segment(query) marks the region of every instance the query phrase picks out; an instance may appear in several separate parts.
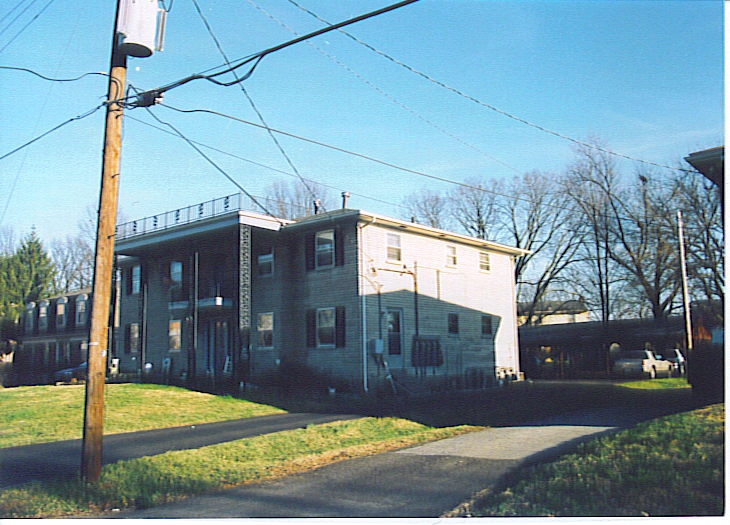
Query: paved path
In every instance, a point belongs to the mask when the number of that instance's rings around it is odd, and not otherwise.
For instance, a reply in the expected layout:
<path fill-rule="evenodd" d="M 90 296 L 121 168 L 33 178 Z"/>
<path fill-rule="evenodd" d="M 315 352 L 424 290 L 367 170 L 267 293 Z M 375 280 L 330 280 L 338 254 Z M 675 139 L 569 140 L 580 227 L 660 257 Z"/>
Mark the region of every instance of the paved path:
<path fill-rule="evenodd" d="M 528 463 L 555 457 L 568 451 L 578 443 L 605 433 L 636 424 L 647 417 L 611 409 L 557 417 L 517 427 L 494 428 L 392 452 L 338 462 L 315 470 L 274 481 L 247 485 L 145 510 L 119 513 L 118 518 L 210 518 L 395 517 L 438 517 L 453 509 L 476 493 L 495 483 L 506 473 Z"/>
<path fill-rule="evenodd" d="M 192 449 L 278 431 L 302 428 L 308 425 L 361 417 L 352 415 L 288 413 L 244 419 L 139 432 L 107 435 L 103 440 L 103 465 L 122 460 L 160 454 L 172 450 Z M 80 472 L 82 443 L 80 439 L 35 445 L 13 447 L 0 449 L 0 489 L 35 480 L 54 478 L 71 478 Z"/>

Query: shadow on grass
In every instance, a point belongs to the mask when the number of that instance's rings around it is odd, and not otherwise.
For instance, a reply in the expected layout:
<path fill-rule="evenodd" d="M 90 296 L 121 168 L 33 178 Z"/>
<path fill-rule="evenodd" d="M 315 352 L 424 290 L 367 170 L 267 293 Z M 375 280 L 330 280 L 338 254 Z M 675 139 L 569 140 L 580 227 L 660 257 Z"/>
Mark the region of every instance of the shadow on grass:
<path fill-rule="evenodd" d="M 703 405 L 692 397 L 691 388 L 652 390 L 629 389 L 607 381 L 574 382 L 566 381 L 515 382 L 506 387 L 484 390 L 448 392 L 415 397 L 396 396 L 385 394 L 362 397 L 308 397 L 302 394 L 286 396 L 259 392 L 245 397 L 249 400 L 273 405 L 294 412 L 354 413 L 379 417 L 396 416 L 434 427 L 444 427 L 462 425 L 491 426 L 495 427 L 531 424 L 570 424 L 565 421 L 581 419 L 583 424 L 607 425 L 605 418 L 618 418 L 630 412 L 634 424 L 643 420 L 686 411 Z"/>

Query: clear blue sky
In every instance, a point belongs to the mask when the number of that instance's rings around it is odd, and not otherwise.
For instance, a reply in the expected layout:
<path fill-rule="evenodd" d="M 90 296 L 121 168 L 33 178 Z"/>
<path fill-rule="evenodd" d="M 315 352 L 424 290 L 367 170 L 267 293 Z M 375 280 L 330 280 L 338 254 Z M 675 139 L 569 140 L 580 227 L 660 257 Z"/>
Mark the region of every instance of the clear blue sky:
<path fill-rule="evenodd" d="M 724 143 L 723 1 L 514 1 L 422 0 L 417 3 L 346 28 L 348 32 L 395 59 L 483 103 L 577 140 L 599 137 L 609 149 L 641 160 L 674 165 L 691 152 Z M 456 181 L 508 177 L 531 170 L 561 173 L 573 158 L 572 143 L 516 121 L 430 82 L 334 31 L 266 57 L 244 86 L 271 127 L 367 155 L 413 170 Z M 98 202 L 104 113 L 102 109 L 90 117 L 73 123 L 0 162 L 0 228 L 11 228 L 19 240 L 34 227 L 45 242 L 77 233 L 77 222 Z M 116 1 L 5 0 L 0 7 L 0 65 L 28 68 L 50 77 L 71 77 L 88 72 L 107 72 Z M 182 141 L 140 122 L 159 125 L 143 108 L 126 111 L 119 206 L 126 218 L 135 219 L 238 192 L 237 188 Z M 72 83 L 49 82 L 23 72 L 0 69 L 0 156 L 59 124 L 98 106 L 105 98 L 106 78 L 94 75 Z M 452 186 L 286 137 L 279 139 L 301 175 L 328 185 L 336 203 L 342 190 L 351 191 L 350 207 L 402 217 L 401 199 L 420 188 L 448 192 Z M 176 113 L 160 106 L 151 110 L 190 138 L 236 156 L 204 150 L 248 192 L 261 197 L 275 180 L 293 180 L 290 167 L 263 130 L 210 115 Z M 287 0 L 196 0 L 229 58 L 240 58 L 294 38 L 292 34 L 264 11 L 301 35 L 323 25 Z M 165 50 L 147 59 L 129 59 L 127 82 L 147 90 L 224 63 L 191 0 L 174 0 L 168 19 Z M 199 80 L 167 92 L 164 104 L 187 109 L 206 108 L 251 121 L 258 120 L 239 86 L 221 87 Z M 332 24 L 387 5 L 394 0 L 296 0 Z M 622 161 L 621 167 L 629 174 L 634 165 Z"/>

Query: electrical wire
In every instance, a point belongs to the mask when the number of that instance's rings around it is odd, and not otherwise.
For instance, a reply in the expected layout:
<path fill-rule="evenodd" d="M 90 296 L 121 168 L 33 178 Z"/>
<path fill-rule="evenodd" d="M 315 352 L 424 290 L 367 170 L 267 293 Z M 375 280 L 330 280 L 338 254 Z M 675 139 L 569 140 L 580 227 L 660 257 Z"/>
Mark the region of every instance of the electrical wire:
<path fill-rule="evenodd" d="M 0 49 L 0 54 L 15 41 L 32 23 L 40 17 L 40 15 L 56 0 L 49 0 L 49 2 L 29 21 L 25 24 L 15 36 Z"/>
<path fill-rule="evenodd" d="M 189 141 L 199 146 L 216 152 L 238 160 L 270 171 L 291 177 L 297 178 L 297 175 L 241 156 L 221 149 L 202 142 L 193 140 L 188 138 Z M 166 134 L 180 138 L 179 135 L 168 130 L 145 121 L 127 113 L 125 118 L 149 127 Z M 406 209 L 406 206 L 363 194 L 347 190 L 351 195 L 387 205 Z M 346 190 L 314 179 L 307 179 L 308 182 L 320 185 L 320 186 L 341 192 Z"/>
<path fill-rule="evenodd" d="M 474 145 L 469 143 L 457 136 L 420 114 L 414 109 L 410 107 L 376 85 L 344 63 L 318 46 L 312 41 L 307 41 L 308 44 L 322 55 L 345 70 L 349 73 L 393 103 L 410 113 L 418 119 L 434 129 L 476 152 L 516 173 L 520 173 L 520 170 L 497 158 L 491 155 Z M 262 7 L 251 0 L 247 0 L 249 4 L 288 31 L 295 35 L 299 34 L 289 26 Z"/>
<path fill-rule="evenodd" d="M 0 29 L 0 36 L 6 32 L 12 25 L 16 21 L 38 0 L 31 0 L 30 4 L 29 4 L 8 23 L 4 28 Z M 21 6 L 25 2 L 22 0 L 14 7 L 4 16 L 0 22 L 4 21 L 10 14 Z"/>
<path fill-rule="evenodd" d="M 143 98 L 152 94 L 158 96 L 170 90 L 181 86 L 195 80 L 206 80 L 215 84 L 226 87 L 241 83 L 250 77 L 262 59 L 268 55 L 279 51 L 301 42 L 358 22 L 389 12 L 419 1 L 420 0 L 405 0 L 400 2 L 320 29 L 259 52 L 233 61 L 231 66 L 224 64 L 184 78 L 166 85 L 140 94 Z M 236 76 L 232 81 L 224 82 L 216 79 L 220 76 L 231 73 L 248 64 L 252 64 L 247 72 L 241 77 Z M 138 103 L 122 101 L 131 107 L 140 107 Z M 222 70 L 214 73 L 209 72 L 221 67 L 226 67 Z"/>
<path fill-rule="evenodd" d="M 107 104 L 104 103 L 84 113 L 69 119 L 56 126 L 36 137 L 8 152 L 0 156 L 0 161 L 5 159 L 27 147 L 67 125 L 75 121 L 82 120 L 90 116 Z"/>
<path fill-rule="evenodd" d="M 304 186 L 306 190 L 314 200 L 318 200 L 317 196 L 297 168 L 290 157 L 277 138 L 272 132 L 268 131 L 269 136 L 281 154 Z M 230 61 L 221 44 L 199 6 L 197 0 L 192 0 L 194 6 L 198 14 L 221 55 L 230 67 Z M 261 112 L 241 82 L 239 81 L 239 87 L 257 116 L 261 124 L 268 127 L 268 125 Z M 237 78 L 235 70 L 232 74 Z"/>
<path fill-rule="evenodd" d="M 83 74 L 76 77 L 68 78 L 55 78 L 49 77 L 30 69 L 21 67 L 9 66 L 4 66 L 0 65 L 0 69 L 8 70 L 12 70 L 26 72 L 34 75 L 44 80 L 55 82 L 74 82 L 82 79 L 88 76 L 98 75 L 100 76 L 109 77 L 108 73 L 98 72 L 88 72 Z"/>
<path fill-rule="evenodd" d="M 147 112 L 159 123 L 170 128 L 176 135 L 182 139 L 230 182 L 233 184 L 250 199 L 256 205 L 264 211 L 268 215 L 276 219 L 276 217 L 262 204 L 229 174 L 224 170 L 199 148 L 194 142 L 189 139 L 176 127 L 170 123 L 162 120 L 158 117 L 148 108 L 146 108 Z"/>
<path fill-rule="evenodd" d="M 160 106 L 178 112 L 192 114 L 196 113 L 209 114 L 228 119 L 261 129 L 269 130 L 274 133 L 312 144 L 366 160 L 394 169 L 408 173 L 474 190 L 482 191 L 504 197 L 530 202 L 528 199 L 516 196 L 511 196 L 476 186 L 405 167 L 367 155 L 336 146 L 281 130 L 269 127 L 213 110 L 205 109 L 181 109 L 165 104 L 160 104 Z"/>
<path fill-rule="evenodd" d="M 690 173 L 694 170 L 687 170 L 637 158 L 610 150 L 594 144 L 579 140 L 532 122 L 480 100 L 428 75 L 374 47 L 338 27 L 339 32 L 361 45 L 384 58 L 432 83 L 457 95 L 503 116 L 543 132 L 578 145 L 613 156 L 640 163 L 674 171 L 678 170 Z M 294 0 L 287 0 L 288 2 L 326 24 L 330 23 L 310 10 L 300 5 Z"/>

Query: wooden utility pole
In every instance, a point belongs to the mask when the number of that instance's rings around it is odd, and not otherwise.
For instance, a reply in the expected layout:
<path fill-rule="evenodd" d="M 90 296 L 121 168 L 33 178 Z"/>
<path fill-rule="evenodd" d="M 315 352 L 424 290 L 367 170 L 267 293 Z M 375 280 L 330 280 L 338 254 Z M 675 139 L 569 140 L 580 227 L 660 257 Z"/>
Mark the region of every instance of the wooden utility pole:
<path fill-rule="evenodd" d="M 90 332 L 88 346 L 88 361 L 83 437 L 81 475 L 86 482 L 98 482 L 101 472 L 104 399 L 104 393 L 108 348 L 108 332 L 113 265 L 114 243 L 118 196 L 123 106 L 117 101 L 123 98 L 126 75 L 126 55 L 118 52 L 117 23 L 119 16 L 119 5 L 117 5 L 117 19 L 114 26 L 107 105 L 101 185 L 99 202 Z"/>

